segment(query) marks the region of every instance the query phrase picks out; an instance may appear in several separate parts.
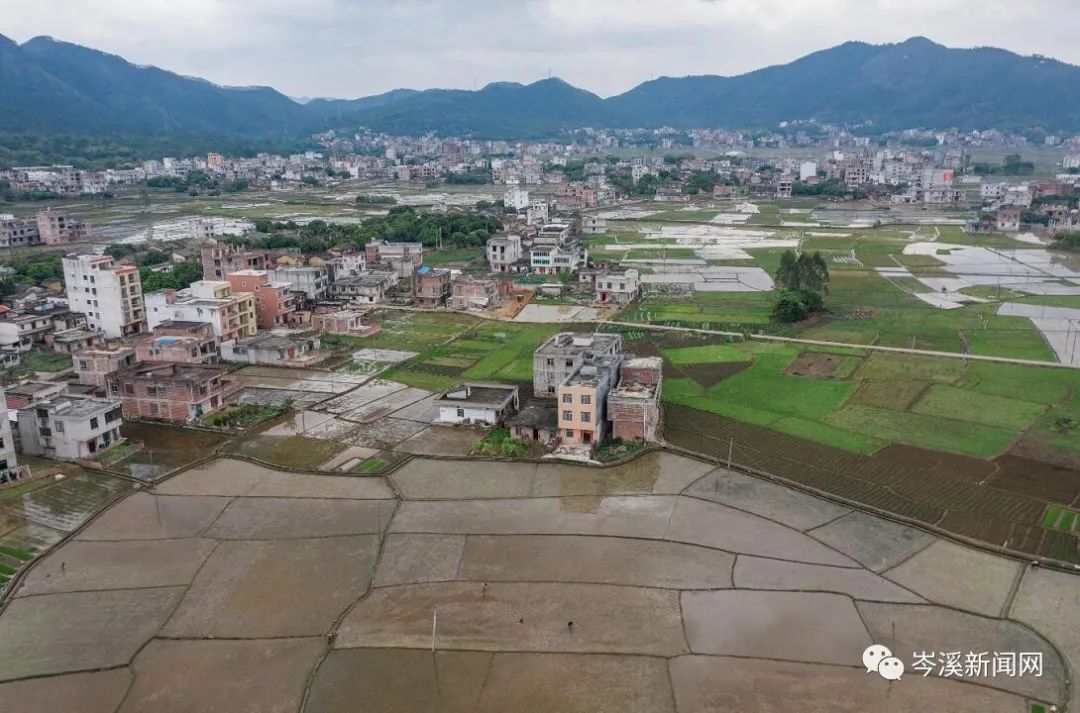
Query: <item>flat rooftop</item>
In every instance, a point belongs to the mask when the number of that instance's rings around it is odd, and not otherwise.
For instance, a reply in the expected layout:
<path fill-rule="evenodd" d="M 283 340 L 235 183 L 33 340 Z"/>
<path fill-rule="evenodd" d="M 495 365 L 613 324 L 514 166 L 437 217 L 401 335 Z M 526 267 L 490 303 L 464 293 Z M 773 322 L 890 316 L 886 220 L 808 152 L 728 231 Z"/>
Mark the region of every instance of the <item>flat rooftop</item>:
<path fill-rule="evenodd" d="M 461 384 L 443 393 L 436 399 L 436 403 L 442 402 L 449 403 L 459 403 L 479 405 L 502 405 L 513 398 L 517 391 L 517 387 L 487 384 Z"/>

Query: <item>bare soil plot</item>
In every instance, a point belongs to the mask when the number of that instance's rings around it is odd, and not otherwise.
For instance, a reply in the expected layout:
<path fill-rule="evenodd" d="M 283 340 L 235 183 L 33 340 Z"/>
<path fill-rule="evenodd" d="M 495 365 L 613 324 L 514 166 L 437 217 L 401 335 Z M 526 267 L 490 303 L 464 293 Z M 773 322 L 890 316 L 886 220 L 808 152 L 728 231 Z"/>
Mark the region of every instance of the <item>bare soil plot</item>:
<path fill-rule="evenodd" d="M 266 641 L 152 641 L 139 655 L 133 665 L 135 682 L 119 713 L 155 710 L 166 711 L 228 711 L 232 713 L 292 713 L 299 708 L 308 672 L 322 652 L 323 643 L 319 638 Z"/>
<path fill-rule="evenodd" d="M 989 711 L 1027 711 L 1024 697 L 978 686 L 947 682 L 941 679 L 925 679 L 907 674 L 899 685 L 892 685 L 876 676 L 872 678 L 859 668 L 724 657 L 688 656 L 675 659 L 671 665 L 672 684 L 679 711 L 811 711 L 823 713 L 862 713 L 870 710 L 880 713 L 910 713 L 914 711 L 948 710 L 953 713 L 985 713 Z"/>
<path fill-rule="evenodd" d="M 350 611 L 339 629 L 334 648 L 431 648 L 432 609 L 438 609 L 436 644 L 437 648 L 501 651 L 628 653 L 668 656 L 686 652 L 677 591 L 599 585 L 532 583 L 464 583 L 450 582 L 412 585 L 377 589 Z M 568 620 L 581 623 L 570 631 Z"/>
<path fill-rule="evenodd" d="M 263 638 L 325 635 L 339 614 L 363 594 L 371 577 L 378 539 L 371 536 L 280 541 L 238 542 L 222 543 L 207 562 L 162 631 L 167 636 L 189 638 Z"/>
<path fill-rule="evenodd" d="M 863 361 L 857 357 L 820 352 L 802 352 L 787 368 L 784 373 L 788 375 L 818 378 L 848 378 Z"/>
<path fill-rule="evenodd" d="M 142 645 L 156 634 L 183 594 L 184 587 L 51 594 L 16 599 L 8 606 L 0 620 L 0 655 L 6 663 L 0 671 L 0 680 L 5 680 L 125 665 Z M 42 622 L 47 622 L 48 635 L 41 629 Z"/>
<path fill-rule="evenodd" d="M 86 673 L 78 673 L 19 681 L 0 684 L 0 713 L 55 713 L 59 711 L 78 711 L 82 713 L 114 713 L 126 694 L 131 680 L 131 673 L 125 667 L 111 670 Z"/>

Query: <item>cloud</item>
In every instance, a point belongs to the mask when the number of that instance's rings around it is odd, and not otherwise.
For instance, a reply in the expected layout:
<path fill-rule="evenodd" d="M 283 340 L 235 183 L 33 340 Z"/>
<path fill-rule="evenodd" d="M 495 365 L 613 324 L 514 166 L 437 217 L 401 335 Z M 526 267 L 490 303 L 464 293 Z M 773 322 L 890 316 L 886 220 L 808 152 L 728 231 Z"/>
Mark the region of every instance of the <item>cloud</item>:
<path fill-rule="evenodd" d="M 851 39 L 887 43 L 920 34 L 953 46 L 994 45 L 1027 54 L 1040 53 L 1080 64 L 1080 48 L 1072 36 L 1080 21 L 1080 4 L 1072 0 L 981 0 L 975 13 L 969 0 L 553 0 L 182 0 L 34 0 L 0 0 L 1 32 L 21 41 L 40 33 L 119 54 L 136 63 L 149 64 L 225 84 L 268 84 L 294 96 L 364 96 L 397 87 L 474 87 L 493 81 L 532 81 L 553 74 L 602 95 L 616 94 L 657 75 L 734 74 L 778 63 Z"/>

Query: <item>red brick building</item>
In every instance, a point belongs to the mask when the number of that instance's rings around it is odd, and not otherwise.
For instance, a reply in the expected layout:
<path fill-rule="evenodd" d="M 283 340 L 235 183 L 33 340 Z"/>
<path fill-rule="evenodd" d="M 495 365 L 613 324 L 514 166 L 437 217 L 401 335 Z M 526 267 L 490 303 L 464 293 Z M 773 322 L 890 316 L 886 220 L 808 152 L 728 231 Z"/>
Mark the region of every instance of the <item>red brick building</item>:
<path fill-rule="evenodd" d="M 442 268 L 431 269 L 422 268 L 417 272 L 415 294 L 419 306 L 425 308 L 436 308 L 445 306 L 451 293 L 450 271 Z"/>
<path fill-rule="evenodd" d="M 124 417 L 128 419 L 148 418 L 166 420 L 181 423 L 192 422 L 221 408 L 224 403 L 224 382 L 222 377 L 228 372 L 228 368 L 208 365 L 178 364 L 151 364 L 139 364 L 130 369 L 110 374 L 107 379 L 107 387 L 110 395 L 121 399 Z"/>
<path fill-rule="evenodd" d="M 289 325 L 298 321 L 299 297 L 290 282 L 274 282 L 269 272 L 264 270 L 243 270 L 227 274 L 227 278 L 233 293 L 250 293 L 254 295 L 257 326 L 261 329 L 267 329 Z"/>
<path fill-rule="evenodd" d="M 104 386 L 108 375 L 114 372 L 128 368 L 134 365 L 136 361 L 136 354 L 134 349 L 128 346 L 118 346 L 114 347 L 100 347 L 76 352 L 72 355 L 73 369 L 81 384 L 92 386 Z"/>
<path fill-rule="evenodd" d="M 607 403 L 608 416 L 612 425 L 611 436 L 615 439 L 645 441 L 655 440 L 660 418 L 660 398 L 662 379 L 662 359 L 658 357 L 628 357 L 621 364 L 619 385 L 609 393 Z"/>

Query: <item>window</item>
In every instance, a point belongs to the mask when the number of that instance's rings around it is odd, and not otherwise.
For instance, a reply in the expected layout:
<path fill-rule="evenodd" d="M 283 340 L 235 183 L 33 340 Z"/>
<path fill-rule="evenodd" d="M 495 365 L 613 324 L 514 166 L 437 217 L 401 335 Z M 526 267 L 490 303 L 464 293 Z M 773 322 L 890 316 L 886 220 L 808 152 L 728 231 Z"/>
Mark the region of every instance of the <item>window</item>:
<path fill-rule="evenodd" d="M 565 362 L 565 366 L 569 368 L 569 367 L 573 367 L 574 363 L 572 359 L 567 359 Z"/>
<path fill-rule="evenodd" d="M 591 412 L 581 412 L 581 417 L 580 419 L 582 423 L 591 423 Z"/>
<path fill-rule="evenodd" d="M 571 439 L 574 435 L 574 431 L 571 429 L 566 429 L 566 436 Z"/>
<path fill-rule="evenodd" d="M 581 404 L 586 405 L 590 405 L 591 403 L 591 395 L 582 395 L 581 398 Z"/>
<path fill-rule="evenodd" d="M 564 403 L 569 404 L 573 402 L 573 396 L 570 394 L 564 394 L 562 397 L 562 403 Z"/>
<path fill-rule="evenodd" d="M 124 393 L 127 395 L 134 395 L 134 385 L 130 383 L 126 383 L 124 386 Z"/>
<path fill-rule="evenodd" d="M 158 404 L 155 402 L 151 402 L 149 405 L 149 410 L 151 414 L 158 414 Z"/>
<path fill-rule="evenodd" d="M 65 423 L 62 421 L 56 421 L 54 425 L 57 433 L 65 433 Z"/>
<path fill-rule="evenodd" d="M 562 419 L 568 421 L 574 420 L 573 419 L 573 412 L 571 411 L 563 411 L 562 414 Z"/>
<path fill-rule="evenodd" d="M 99 426 L 99 422 L 97 417 L 95 417 L 90 419 L 90 428 L 94 430 L 96 430 Z"/>
<path fill-rule="evenodd" d="M 462 408 L 457 408 L 456 413 L 457 417 L 460 418 L 464 418 L 465 414 L 465 410 Z"/>

